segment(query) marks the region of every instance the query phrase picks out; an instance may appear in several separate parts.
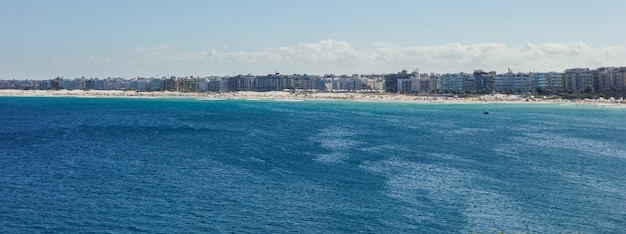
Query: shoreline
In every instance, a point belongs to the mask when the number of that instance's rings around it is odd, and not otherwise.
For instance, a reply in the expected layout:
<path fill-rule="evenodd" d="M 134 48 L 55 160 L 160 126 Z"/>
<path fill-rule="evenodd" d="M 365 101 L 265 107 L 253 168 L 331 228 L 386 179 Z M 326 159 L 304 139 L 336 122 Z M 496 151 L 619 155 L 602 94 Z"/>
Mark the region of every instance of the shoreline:
<path fill-rule="evenodd" d="M 369 102 L 396 102 L 419 103 L 455 103 L 459 104 L 466 103 L 505 103 L 518 104 L 522 103 L 535 104 L 547 103 L 560 104 L 580 104 L 603 105 L 621 105 L 625 102 L 620 99 L 594 99 L 574 100 L 546 98 L 529 98 L 518 95 L 497 94 L 491 95 L 487 94 L 483 95 L 464 98 L 464 97 L 417 96 L 413 95 L 380 93 L 350 93 L 302 92 L 272 91 L 264 92 L 244 91 L 220 93 L 192 93 L 165 91 L 140 92 L 136 91 L 108 90 L 25 90 L 5 89 L 0 91 L 0 97 L 4 96 L 23 97 L 58 97 L 62 96 L 73 97 L 116 97 L 139 98 L 192 98 L 215 99 L 280 99 L 303 100 L 349 100 Z"/>

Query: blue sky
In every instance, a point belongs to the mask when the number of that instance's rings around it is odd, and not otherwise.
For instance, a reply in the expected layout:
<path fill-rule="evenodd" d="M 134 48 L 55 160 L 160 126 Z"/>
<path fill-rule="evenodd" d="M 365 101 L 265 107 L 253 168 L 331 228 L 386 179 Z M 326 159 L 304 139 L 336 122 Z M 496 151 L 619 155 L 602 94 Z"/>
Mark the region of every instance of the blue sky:
<path fill-rule="evenodd" d="M 82 76 L 103 78 L 108 77 L 195 76 L 249 74 L 265 75 L 276 71 L 287 74 L 298 73 L 314 74 L 393 73 L 403 69 L 419 68 L 421 72 L 471 72 L 475 69 L 504 72 L 509 68 L 516 72 L 545 71 L 559 71 L 574 67 L 626 66 L 626 33 L 623 29 L 623 11 L 626 7 L 626 1 L 536 0 L 517 1 L 513 0 L 384 1 L 350 0 L 317 1 L 259 0 L 203 1 L 158 1 L 144 0 L 122 1 L 58 0 L 54 1 L 0 0 L 0 79 L 48 79 L 58 76 L 73 78 Z"/>

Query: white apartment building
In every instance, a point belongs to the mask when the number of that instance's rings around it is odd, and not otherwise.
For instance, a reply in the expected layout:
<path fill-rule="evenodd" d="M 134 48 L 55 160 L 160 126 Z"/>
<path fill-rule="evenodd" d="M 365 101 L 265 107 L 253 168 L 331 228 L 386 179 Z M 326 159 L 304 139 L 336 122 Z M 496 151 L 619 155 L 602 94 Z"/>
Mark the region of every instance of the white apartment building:
<path fill-rule="evenodd" d="M 531 73 L 530 76 L 532 84 L 532 90 L 534 94 L 538 89 L 542 89 L 550 94 L 556 94 L 562 87 L 563 77 L 563 73 L 555 72 L 544 72 L 540 73 Z"/>
<path fill-rule="evenodd" d="M 460 92 L 464 90 L 463 83 L 463 77 L 467 75 L 468 74 L 462 73 L 457 73 L 453 74 L 447 73 L 442 75 L 439 79 L 439 83 L 440 91 L 443 92 L 456 92 L 454 91 Z"/>
<path fill-rule="evenodd" d="M 510 73 L 501 74 L 494 76 L 494 89 L 501 93 L 511 93 L 517 94 L 531 92 L 533 91 L 532 87 L 532 83 L 530 75 L 526 73 L 516 73 L 508 72 Z"/>
<path fill-rule="evenodd" d="M 593 72 L 587 68 L 575 68 L 573 69 L 566 69 L 564 74 L 563 81 L 563 90 L 568 91 L 579 91 L 584 90 L 586 86 L 591 85 L 593 86 L 594 82 L 594 76 Z"/>

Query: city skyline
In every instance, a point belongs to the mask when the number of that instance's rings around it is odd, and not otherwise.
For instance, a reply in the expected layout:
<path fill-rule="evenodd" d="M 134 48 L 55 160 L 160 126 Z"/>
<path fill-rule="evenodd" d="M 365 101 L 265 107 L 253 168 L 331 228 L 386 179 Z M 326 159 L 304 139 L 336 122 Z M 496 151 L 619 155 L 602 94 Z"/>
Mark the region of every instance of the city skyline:
<path fill-rule="evenodd" d="M 569 68 L 622 66 L 626 58 L 625 33 L 619 29 L 621 11 L 626 3 L 621 1 L 482 1 L 478 2 L 394 1 L 327 1 L 305 2 L 271 1 L 190 1 L 179 3 L 164 1 L 131 1 L 87 2 L 66 0 L 51 2 L 27 1 L 5 1 L 0 3 L 0 28 L 5 36 L 0 40 L 3 53 L 0 57 L 0 79 L 49 79 L 56 76 L 73 77 L 129 77 L 196 76 L 244 74 L 269 74 L 275 71 L 285 74 L 378 74 L 419 68 L 421 72 L 449 73 L 468 72 L 479 69 L 504 73 L 510 68 L 515 72 L 562 71 Z"/>

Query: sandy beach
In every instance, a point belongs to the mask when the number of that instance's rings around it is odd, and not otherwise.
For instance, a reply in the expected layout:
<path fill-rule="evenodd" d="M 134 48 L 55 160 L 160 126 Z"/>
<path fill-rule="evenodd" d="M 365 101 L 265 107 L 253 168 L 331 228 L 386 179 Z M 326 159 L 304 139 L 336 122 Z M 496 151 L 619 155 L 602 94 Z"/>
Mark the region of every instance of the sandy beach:
<path fill-rule="evenodd" d="M 597 99 L 569 100 L 557 98 L 537 97 L 525 97 L 518 95 L 497 94 L 466 97 L 421 96 L 398 94 L 376 93 L 325 92 L 293 92 L 281 91 L 259 92 L 246 91 L 217 93 L 202 93 L 180 92 L 163 91 L 153 92 L 145 92 L 113 90 L 8 90 L 0 90 L 0 96 L 18 96 L 49 97 L 60 96 L 87 97 L 129 97 L 150 98 L 165 97 L 218 99 L 229 98 L 280 99 L 301 99 L 324 100 L 348 100 L 382 102 L 427 102 L 450 103 L 474 103 L 478 102 L 487 103 L 495 102 L 526 103 L 571 103 L 604 104 L 622 104 L 625 102 L 621 99 Z"/>

